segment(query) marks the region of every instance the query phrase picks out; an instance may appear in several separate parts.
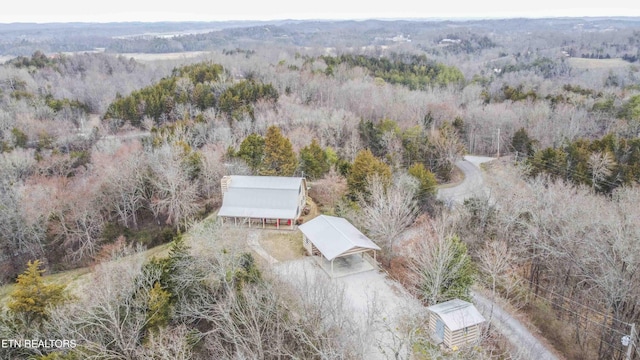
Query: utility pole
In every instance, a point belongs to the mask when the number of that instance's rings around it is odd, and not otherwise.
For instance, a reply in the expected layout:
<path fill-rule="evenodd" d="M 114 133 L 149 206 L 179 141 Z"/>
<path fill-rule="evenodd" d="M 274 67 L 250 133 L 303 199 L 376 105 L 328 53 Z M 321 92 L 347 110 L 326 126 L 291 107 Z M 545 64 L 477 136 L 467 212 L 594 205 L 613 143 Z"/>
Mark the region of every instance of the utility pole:
<path fill-rule="evenodd" d="M 627 348 L 626 359 L 627 360 L 631 360 L 632 351 L 634 346 L 635 346 L 635 342 L 636 332 L 635 323 L 632 323 L 631 325 L 630 340 Z"/>
<path fill-rule="evenodd" d="M 500 156 L 500 128 L 498 128 L 497 131 L 497 158 L 501 157 Z"/>

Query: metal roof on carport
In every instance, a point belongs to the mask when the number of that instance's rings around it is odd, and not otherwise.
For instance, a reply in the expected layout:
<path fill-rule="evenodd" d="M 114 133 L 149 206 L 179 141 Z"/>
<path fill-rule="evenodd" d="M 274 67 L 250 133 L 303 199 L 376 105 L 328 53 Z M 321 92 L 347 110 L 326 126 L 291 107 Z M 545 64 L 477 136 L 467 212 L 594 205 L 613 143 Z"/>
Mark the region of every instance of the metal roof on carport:
<path fill-rule="evenodd" d="M 302 232 L 320 252 L 328 260 L 332 260 L 338 257 L 359 252 L 371 250 L 381 250 L 378 246 L 355 227 L 350 222 L 343 218 L 324 215 L 320 215 L 310 221 L 299 226 L 299 228 Z"/>

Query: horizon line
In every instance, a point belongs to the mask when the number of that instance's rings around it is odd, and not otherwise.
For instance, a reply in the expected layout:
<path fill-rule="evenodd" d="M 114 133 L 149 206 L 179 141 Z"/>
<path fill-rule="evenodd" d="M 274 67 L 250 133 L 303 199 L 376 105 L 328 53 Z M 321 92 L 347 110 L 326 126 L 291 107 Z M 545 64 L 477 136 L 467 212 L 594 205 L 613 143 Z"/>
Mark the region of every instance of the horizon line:
<path fill-rule="evenodd" d="M 331 22 L 354 21 L 360 22 L 367 21 L 468 21 L 491 20 L 517 20 L 521 19 L 530 20 L 559 19 L 614 19 L 618 18 L 635 19 L 640 19 L 640 15 L 550 15 L 546 16 L 524 15 L 520 16 L 482 15 L 472 16 L 441 16 L 419 17 L 368 17 L 360 18 L 356 17 L 352 18 L 293 18 L 251 19 L 228 19 L 206 20 L 119 20 L 97 21 L 74 20 L 66 21 L 14 21 L 10 22 L 0 20 L 0 25 L 24 25 L 75 24 L 147 24 L 170 23 L 221 23 L 244 22 L 279 22 L 294 21 L 301 22 L 324 21 Z"/>

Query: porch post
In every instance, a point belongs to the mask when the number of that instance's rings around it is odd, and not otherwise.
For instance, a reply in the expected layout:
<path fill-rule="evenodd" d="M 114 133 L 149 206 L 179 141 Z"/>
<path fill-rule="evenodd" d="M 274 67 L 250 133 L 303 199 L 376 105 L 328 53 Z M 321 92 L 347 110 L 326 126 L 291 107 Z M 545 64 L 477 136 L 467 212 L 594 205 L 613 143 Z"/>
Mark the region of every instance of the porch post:
<path fill-rule="evenodd" d="M 333 268 L 334 263 L 334 259 L 332 259 L 331 262 L 331 276 L 333 279 L 334 275 L 334 266 Z"/>

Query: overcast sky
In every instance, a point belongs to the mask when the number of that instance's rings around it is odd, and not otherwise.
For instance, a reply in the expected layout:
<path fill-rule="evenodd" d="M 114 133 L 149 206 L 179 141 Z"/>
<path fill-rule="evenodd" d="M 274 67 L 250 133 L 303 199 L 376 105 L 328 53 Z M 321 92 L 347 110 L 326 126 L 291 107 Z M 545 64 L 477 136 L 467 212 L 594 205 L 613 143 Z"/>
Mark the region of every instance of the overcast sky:
<path fill-rule="evenodd" d="M 76 22 L 153 21 L 198 21 L 243 20 L 306 19 L 358 19 L 381 18 L 484 18 L 527 17 L 590 16 L 640 16 L 640 5 L 634 0 L 582 0 L 541 0 L 535 1 L 499 0 L 469 0 L 465 1 L 445 0 L 368 0 L 328 0 L 316 1 L 294 0 L 158 0 L 154 1 L 124 0 L 4 0 L 0 11 L 0 23 L 21 22 Z"/>

